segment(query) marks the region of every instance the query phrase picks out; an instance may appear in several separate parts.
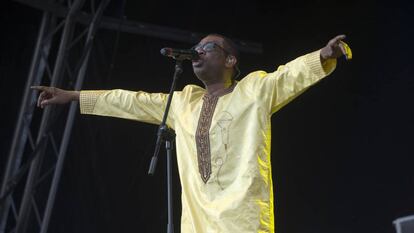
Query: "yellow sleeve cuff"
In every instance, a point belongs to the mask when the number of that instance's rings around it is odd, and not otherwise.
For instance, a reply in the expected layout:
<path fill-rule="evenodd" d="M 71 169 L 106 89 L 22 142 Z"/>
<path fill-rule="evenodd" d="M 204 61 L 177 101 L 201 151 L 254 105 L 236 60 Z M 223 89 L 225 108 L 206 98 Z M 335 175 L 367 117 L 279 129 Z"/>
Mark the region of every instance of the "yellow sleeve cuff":
<path fill-rule="evenodd" d="M 320 57 L 320 50 L 318 50 L 313 52 L 306 55 L 305 56 L 305 63 L 309 66 L 313 73 L 319 77 L 323 77 L 329 75 L 336 67 L 336 59 L 329 59 L 322 63 Z"/>
<path fill-rule="evenodd" d="M 99 90 L 97 91 L 81 91 L 80 94 L 80 101 L 79 99 L 80 107 L 80 113 L 83 114 L 92 114 L 94 110 L 96 103 L 99 97 L 100 96 L 108 91 L 103 90 Z"/>

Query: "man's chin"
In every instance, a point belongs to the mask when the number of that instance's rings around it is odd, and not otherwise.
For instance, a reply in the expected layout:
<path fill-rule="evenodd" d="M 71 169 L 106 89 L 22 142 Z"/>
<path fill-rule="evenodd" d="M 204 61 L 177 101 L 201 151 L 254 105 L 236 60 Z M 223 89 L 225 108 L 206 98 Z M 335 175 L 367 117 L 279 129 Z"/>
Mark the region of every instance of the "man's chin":
<path fill-rule="evenodd" d="M 204 69 L 202 65 L 193 65 L 193 70 L 195 74 L 200 74 L 204 72 Z"/>
<path fill-rule="evenodd" d="M 200 79 L 199 77 L 203 76 L 203 75 L 205 71 L 203 67 L 204 66 L 199 65 L 201 66 L 197 66 L 193 65 L 193 71 L 196 76 Z"/>

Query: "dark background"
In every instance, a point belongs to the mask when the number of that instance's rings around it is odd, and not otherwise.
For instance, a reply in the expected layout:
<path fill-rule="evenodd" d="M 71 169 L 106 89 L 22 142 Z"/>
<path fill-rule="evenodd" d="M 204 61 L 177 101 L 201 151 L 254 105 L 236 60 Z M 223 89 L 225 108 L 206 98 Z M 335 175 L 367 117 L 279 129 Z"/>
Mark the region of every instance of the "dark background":
<path fill-rule="evenodd" d="M 276 231 L 280 233 L 369 232 L 383 233 L 394 232 L 392 221 L 399 217 L 414 214 L 414 156 L 413 143 L 414 117 L 413 104 L 414 78 L 411 71 L 411 57 L 413 29 L 409 16 L 414 13 L 412 8 L 382 6 L 374 1 L 354 2 L 330 2 L 316 1 L 298 2 L 274 1 L 270 3 L 262 1 L 227 2 L 193 1 L 189 2 L 167 1 L 126 1 L 126 19 L 203 33 L 221 33 L 232 38 L 263 43 L 264 54 L 242 54 L 241 67 L 243 75 L 258 69 L 271 72 L 281 65 L 296 57 L 323 47 L 329 39 L 339 34 L 346 34 L 355 58 L 348 62 L 341 58 L 334 73 L 300 96 L 273 116 L 272 145 L 272 159 L 274 180 Z M 156 126 L 118 119 L 79 115 L 76 119 L 53 214 L 49 232 L 165 232 L 167 218 L 164 159 L 160 159 L 155 177 L 146 175 L 155 140 Z M 192 45 L 143 36 L 104 30 L 99 30 L 83 89 L 104 89 L 119 88 L 167 93 L 173 69 L 173 61 L 159 55 L 159 49 L 166 46 L 187 47 Z M 13 2 L 2 2 L 0 19 L 2 25 L 0 59 L 1 105 L 0 166 L 2 176 L 14 128 L 42 14 L 38 10 Z M 175 172 L 175 221 L 178 233 L 180 210 L 180 185 Z M 201 84 L 193 75 L 190 66 L 186 63 L 184 76 L 178 85 L 180 89 L 188 83 Z M 117 5 L 112 4 L 106 14 L 115 14 Z"/>

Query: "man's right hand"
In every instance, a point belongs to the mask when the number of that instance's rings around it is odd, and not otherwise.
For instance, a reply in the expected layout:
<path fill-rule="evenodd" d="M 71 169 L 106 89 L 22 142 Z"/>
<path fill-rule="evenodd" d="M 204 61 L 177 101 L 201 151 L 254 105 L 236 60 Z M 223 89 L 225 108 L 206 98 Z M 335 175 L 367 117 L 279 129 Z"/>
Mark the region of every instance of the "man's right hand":
<path fill-rule="evenodd" d="M 33 86 L 30 88 L 36 90 L 41 91 L 41 92 L 38 98 L 37 105 L 39 107 L 43 108 L 48 105 L 55 104 L 65 104 L 70 102 L 71 101 L 78 101 L 79 99 L 79 91 L 72 91 L 60 89 L 55 87 L 39 86 Z"/>

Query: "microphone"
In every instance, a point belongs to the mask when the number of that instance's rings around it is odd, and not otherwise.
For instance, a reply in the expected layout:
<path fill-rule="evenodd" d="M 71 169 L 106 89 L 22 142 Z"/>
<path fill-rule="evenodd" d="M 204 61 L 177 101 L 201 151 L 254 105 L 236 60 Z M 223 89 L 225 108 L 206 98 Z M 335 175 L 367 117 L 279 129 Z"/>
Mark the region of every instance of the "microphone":
<path fill-rule="evenodd" d="M 197 60 L 199 57 L 199 55 L 197 51 L 193 49 L 180 49 L 166 48 L 162 48 L 160 52 L 161 52 L 162 55 L 166 56 L 171 57 L 177 60 Z"/>

